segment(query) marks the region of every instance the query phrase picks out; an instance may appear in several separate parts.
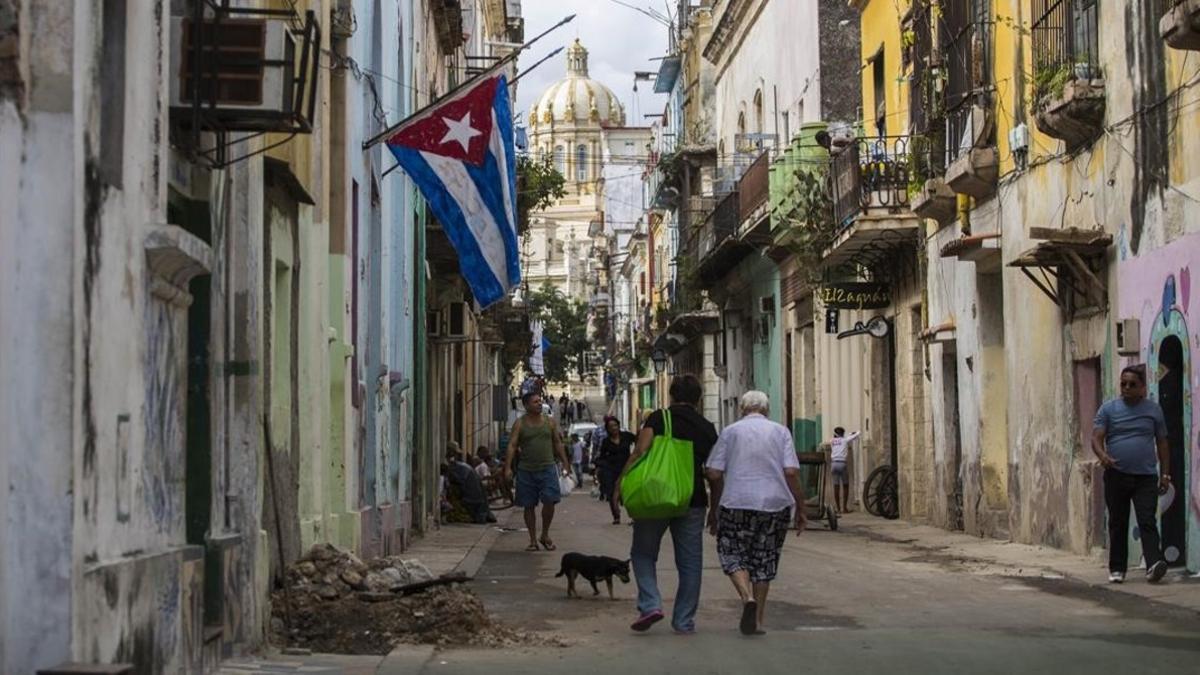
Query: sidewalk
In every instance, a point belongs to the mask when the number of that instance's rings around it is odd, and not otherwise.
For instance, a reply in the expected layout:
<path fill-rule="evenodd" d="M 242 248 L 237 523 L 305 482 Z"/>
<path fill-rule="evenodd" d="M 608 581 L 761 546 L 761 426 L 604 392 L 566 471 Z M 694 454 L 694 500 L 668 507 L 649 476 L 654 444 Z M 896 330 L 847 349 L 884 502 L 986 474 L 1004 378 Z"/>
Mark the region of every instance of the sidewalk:
<path fill-rule="evenodd" d="M 1157 585 L 1148 584 L 1140 570 L 1131 570 L 1124 584 L 1108 584 L 1106 559 L 1099 554 L 1095 556 L 1082 556 L 1054 548 L 981 538 L 899 520 L 891 521 L 859 512 L 842 516 L 841 527 L 845 532 L 909 547 L 921 554 L 925 561 L 941 564 L 955 571 L 982 575 L 1041 578 L 1049 581 L 1064 580 L 1088 586 L 1095 592 L 1110 592 L 1121 595 L 1134 596 L 1200 613 L 1200 576 L 1190 576 L 1181 569 L 1174 569 Z"/>
<path fill-rule="evenodd" d="M 495 512 L 498 522 L 486 525 L 464 524 L 443 524 L 439 529 L 426 533 L 413 541 L 413 545 L 399 555 L 406 559 L 418 559 L 436 576 L 453 572 L 462 572 L 472 577 L 476 574 L 486 555 L 504 527 L 522 526 L 519 508 Z"/>

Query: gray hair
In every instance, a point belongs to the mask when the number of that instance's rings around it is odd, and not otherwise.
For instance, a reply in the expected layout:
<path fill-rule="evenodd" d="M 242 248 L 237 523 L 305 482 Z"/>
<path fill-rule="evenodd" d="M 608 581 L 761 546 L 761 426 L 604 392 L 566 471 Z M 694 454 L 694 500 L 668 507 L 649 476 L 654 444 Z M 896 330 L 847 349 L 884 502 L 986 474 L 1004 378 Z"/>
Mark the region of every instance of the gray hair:
<path fill-rule="evenodd" d="M 769 411 L 769 398 L 766 393 L 756 390 L 751 390 L 742 395 L 740 402 L 741 411 L 744 415 L 753 412 L 758 412 L 766 415 Z"/>

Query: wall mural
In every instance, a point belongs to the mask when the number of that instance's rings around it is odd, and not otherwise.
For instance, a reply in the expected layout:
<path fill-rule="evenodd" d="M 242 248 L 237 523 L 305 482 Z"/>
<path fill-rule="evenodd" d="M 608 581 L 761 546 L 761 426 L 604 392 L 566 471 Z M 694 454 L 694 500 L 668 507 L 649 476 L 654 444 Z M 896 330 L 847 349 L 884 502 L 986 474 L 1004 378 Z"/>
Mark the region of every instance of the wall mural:
<path fill-rule="evenodd" d="M 1191 235 L 1149 253 L 1129 258 L 1123 256 L 1119 264 L 1120 290 L 1120 318 L 1138 318 L 1141 326 L 1141 356 L 1121 364 L 1146 363 L 1150 397 L 1162 404 L 1168 419 L 1169 437 L 1176 460 L 1171 471 L 1177 485 L 1183 486 L 1181 495 L 1173 488 L 1160 499 L 1160 521 L 1164 537 L 1164 552 L 1169 562 L 1186 562 L 1190 572 L 1200 571 L 1200 451 L 1200 431 L 1196 427 L 1194 404 L 1200 394 L 1200 373 L 1195 365 L 1200 352 L 1200 334 L 1193 328 L 1189 331 L 1189 318 L 1194 323 L 1200 308 L 1192 305 L 1190 268 L 1195 264 L 1200 270 L 1200 235 Z M 1176 531 L 1175 539 L 1186 542 L 1185 546 L 1172 545 L 1169 534 Z"/>

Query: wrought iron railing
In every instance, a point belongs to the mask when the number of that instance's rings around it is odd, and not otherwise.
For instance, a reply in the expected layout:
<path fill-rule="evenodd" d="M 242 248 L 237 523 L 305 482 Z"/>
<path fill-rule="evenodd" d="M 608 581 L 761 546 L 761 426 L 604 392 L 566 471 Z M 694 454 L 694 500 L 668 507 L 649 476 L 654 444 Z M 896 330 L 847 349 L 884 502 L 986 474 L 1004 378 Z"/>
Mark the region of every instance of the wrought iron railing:
<path fill-rule="evenodd" d="M 945 91 L 947 165 L 974 146 L 963 142 L 964 133 L 979 123 L 978 116 L 970 114 L 976 104 L 986 104 L 987 98 L 984 93 L 991 80 L 990 72 L 992 55 L 989 5 L 975 2 L 952 2 L 945 5 L 945 12 L 940 31 L 948 77 Z"/>
<path fill-rule="evenodd" d="M 909 136 L 861 139 L 843 150 L 833 158 L 832 184 L 832 197 L 835 221 L 838 229 L 846 228 L 863 210 L 872 208 L 893 209 L 907 206 L 909 202 L 908 188 L 911 174 L 911 140 Z"/>
<path fill-rule="evenodd" d="M 1034 21 L 1031 28 L 1035 73 L 1035 81 L 1044 88 L 1057 79 L 1086 78 L 1094 77 L 1098 72 L 1098 0 L 1033 0 Z"/>
<path fill-rule="evenodd" d="M 761 205 L 765 204 L 769 196 L 770 158 L 770 153 L 765 149 L 742 175 L 738 183 L 739 205 L 739 218 L 743 221 L 751 216 Z"/>
<path fill-rule="evenodd" d="M 736 234 L 740 221 L 739 198 L 738 192 L 734 191 L 725 196 L 716 206 L 699 228 L 698 244 L 696 250 L 697 260 L 701 261 L 711 253 L 723 240 Z"/>

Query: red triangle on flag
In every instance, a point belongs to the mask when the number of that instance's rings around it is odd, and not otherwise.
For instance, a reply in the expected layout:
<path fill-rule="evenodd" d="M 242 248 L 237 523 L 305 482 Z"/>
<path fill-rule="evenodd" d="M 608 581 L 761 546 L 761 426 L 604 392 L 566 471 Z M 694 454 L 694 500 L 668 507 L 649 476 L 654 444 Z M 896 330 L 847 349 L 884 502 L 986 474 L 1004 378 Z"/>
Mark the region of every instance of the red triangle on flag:
<path fill-rule="evenodd" d="M 493 107 L 495 94 L 500 78 L 494 77 L 484 80 L 424 113 L 386 140 L 388 145 L 400 146 L 435 154 L 477 165 L 482 165 L 487 152 L 493 125 Z"/>

